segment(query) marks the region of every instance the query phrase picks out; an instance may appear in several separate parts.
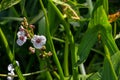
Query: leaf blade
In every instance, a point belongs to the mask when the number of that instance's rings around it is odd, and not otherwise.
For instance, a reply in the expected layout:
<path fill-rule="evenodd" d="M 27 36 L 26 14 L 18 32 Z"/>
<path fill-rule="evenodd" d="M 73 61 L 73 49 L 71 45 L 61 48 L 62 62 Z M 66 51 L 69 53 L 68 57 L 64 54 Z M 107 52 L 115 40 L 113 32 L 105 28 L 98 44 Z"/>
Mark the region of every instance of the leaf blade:
<path fill-rule="evenodd" d="M 15 5 L 21 1 L 22 0 L 2 0 L 0 4 L 0 11 L 7 9 Z"/>

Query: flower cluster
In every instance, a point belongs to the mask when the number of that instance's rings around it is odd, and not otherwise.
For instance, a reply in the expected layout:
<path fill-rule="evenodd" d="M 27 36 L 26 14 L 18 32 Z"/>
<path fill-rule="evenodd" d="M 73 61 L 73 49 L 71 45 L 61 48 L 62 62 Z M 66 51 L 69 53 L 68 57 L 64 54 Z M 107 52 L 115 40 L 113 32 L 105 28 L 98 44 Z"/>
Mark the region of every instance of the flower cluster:
<path fill-rule="evenodd" d="M 21 26 L 20 27 L 18 32 L 17 33 L 17 38 L 18 36 L 17 43 L 20 47 L 21 46 L 28 40 L 26 39 L 30 39 L 33 45 L 36 49 L 40 49 L 45 45 L 46 41 L 46 37 L 42 35 L 34 35 L 33 31 L 34 27 L 33 25 L 28 25 L 27 21 L 24 17 L 24 19 Z"/>
<path fill-rule="evenodd" d="M 9 70 L 8 75 L 14 75 L 15 75 L 14 70 L 14 68 L 12 64 L 9 64 L 8 67 L 8 72 Z M 8 80 L 13 80 L 14 77 L 8 76 L 7 79 Z M 17 61 L 16 62 L 16 63 L 19 67 L 19 62 Z"/>
<path fill-rule="evenodd" d="M 23 26 L 20 26 L 19 30 L 17 34 L 18 37 L 17 42 L 18 45 L 21 46 L 25 43 L 27 39 L 26 32 L 24 30 Z"/>

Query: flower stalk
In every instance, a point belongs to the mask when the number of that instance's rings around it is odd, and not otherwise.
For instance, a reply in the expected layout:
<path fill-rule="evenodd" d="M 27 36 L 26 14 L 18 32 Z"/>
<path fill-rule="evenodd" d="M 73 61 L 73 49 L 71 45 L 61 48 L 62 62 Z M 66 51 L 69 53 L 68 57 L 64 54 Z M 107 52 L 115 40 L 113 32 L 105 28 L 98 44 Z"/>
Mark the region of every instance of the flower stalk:
<path fill-rule="evenodd" d="M 60 79 L 63 80 L 64 80 L 64 76 L 63 71 L 57 56 L 56 53 L 53 43 L 51 35 L 49 29 L 50 31 L 49 26 L 50 28 L 49 23 L 46 11 L 43 4 L 42 0 L 39 0 L 43 11 L 45 16 L 46 24 L 46 30 L 49 46 L 50 44 L 51 52 L 52 50 L 54 60 L 58 69 L 58 71 L 60 75 Z"/>

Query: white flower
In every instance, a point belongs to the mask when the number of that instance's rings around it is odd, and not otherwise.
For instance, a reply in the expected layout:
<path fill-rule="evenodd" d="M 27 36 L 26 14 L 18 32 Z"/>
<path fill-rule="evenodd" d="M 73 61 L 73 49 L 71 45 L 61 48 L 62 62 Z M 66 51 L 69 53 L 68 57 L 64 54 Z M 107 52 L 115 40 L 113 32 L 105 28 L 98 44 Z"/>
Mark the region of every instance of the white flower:
<path fill-rule="evenodd" d="M 8 71 L 13 72 L 14 70 L 13 64 L 9 64 L 8 67 Z M 19 62 L 17 61 L 16 62 L 16 63 L 19 67 Z"/>
<path fill-rule="evenodd" d="M 26 36 L 24 35 L 26 34 L 24 30 L 19 30 L 21 31 L 18 31 L 17 35 L 18 37 L 22 36 Z"/>
<path fill-rule="evenodd" d="M 17 44 L 20 46 L 21 46 L 26 42 L 27 38 L 26 36 L 19 36 L 17 40 Z"/>
<path fill-rule="evenodd" d="M 9 70 L 8 75 L 10 75 L 15 75 L 14 70 L 13 64 L 9 64 L 8 67 L 8 72 Z M 13 80 L 14 77 L 8 76 L 7 79 L 8 80 Z M 16 63 L 19 67 L 19 62 L 17 61 L 16 62 Z"/>
<path fill-rule="evenodd" d="M 8 80 L 13 80 L 14 78 L 15 77 L 8 76 L 7 79 Z M 8 73 L 8 75 L 15 75 L 16 74 L 12 71 L 13 72 Z"/>
<path fill-rule="evenodd" d="M 42 47 L 46 42 L 46 37 L 42 35 L 41 36 L 37 35 L 34 35 L 32 39 L 31 38 L 31 42 L 32 42 L 34 47 L 38 49 L 42 48 Z"/>
<path fill-rule="evenodd" d="M 25 43 L 27 39 L 26 32 L 24 30 L 23 26 L 20 26 L 19 31 L 17 32 L 18 40 L 17 38 L 17 43 L 20 47 L 21 46 Z"/>
<path fill-rule="evenodd" d="M 14 68 L 12 64 L 9 64 L 8 67 L 8 71 L 14 71 Z"/>

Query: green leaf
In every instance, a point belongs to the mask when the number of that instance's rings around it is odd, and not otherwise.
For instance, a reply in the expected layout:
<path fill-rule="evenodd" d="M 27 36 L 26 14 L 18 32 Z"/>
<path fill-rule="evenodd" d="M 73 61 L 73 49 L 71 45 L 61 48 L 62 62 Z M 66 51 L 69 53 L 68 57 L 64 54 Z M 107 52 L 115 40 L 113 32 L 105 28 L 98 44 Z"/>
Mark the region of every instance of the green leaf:
<path fill-rule="evenodd" d="M 104 61 L 104 68 L 101 68 L 100 70 L 89 77 L 89 76 L 87 80 L 103 80 L 101 79 L 104 76 L 104 77 L 107 77 L 107 74 L 110 74 L 108 75 L 109 78 L 109 75 L 115 74 L 111 72 L 107 73 L 107 71 L 105 72 L 105 68 L 106 68 L 106 66 L 108 66 L 107 69 L 109 69 L 112 68 L 113 72 L 116 72 L 117 75 L 120 75 L 119 73 L 119 69 L 120 69 L 120 51 L 119 51 L 113 55 L 111 56 L 111 60 L 109 60 L 109 61 L 107 60 L 107 62 L 106 61 Z M 108 64 L 112 64 L 112 65 L 108 66 Z M 111 79 L 106 79 L 106 80 L 111 80 L 112 78 Z M 104 73 L 103 73 L 104 70 Z M 113 69 L 114 68 L 114 69 Z M 108 70 L 109 71 L 109 70 Z M 113 79 L 114 80 L 114 79 Z"/>
<path fill-rule="evenodd" d="M 95 73 L 94 74 L 87 78 L 87 80 L 101 80 L 102 74 L 101 76 L 100 71 Z"/>
<path fill-rule="evenodd" d="M 48 3 L 48 18 L 49 22 L 50 30 L 51 35 L 53 36 L 55 32 L 58 27 L 57 26 L 59 21 L 60 20 L 55 18 L 58 17 L 56 14 L 55 10 L 52 8 L 50 3 Z"/>
<path fill-rule="evenodd" d="M 39 21 L 38 30 L 39 34 L 41 35 L 45 35 L 45 17 L 44 17 Z"/>
<path fill-rule="evenodd" d="M 80 63 L 86 60 L 92 47 L 95 43 L 97 40 L 97 36 L 100 32 L 101 31 L 103 30 L 105 25 L 104 22 L 107 21 L 107 16 L 105 14 L 103 7 L 101 3 L 95 3 L 99 5 L 96 5 L 93 11 L 92 18 L 89 23 L 88 28 L 84 36 L 83 35 L 83 39 L 81 41 L 80 46 L 79 44 L 78 55 L 80 56 L 80 60 L 79 63 Z"/>
<path fill-rule="evenodd" d="M 112 36 L 112 27 L 108 21 L 108 19 L 105 11 L 103 7 L 103 2 L 100 0 L 98 0 L 96 3 L 93 11 L 92 18 L 89 23 L 88 28 L 84 36 L 83 37 L 79 46 L 78 54 L 80 57 L 80 62 L 82 62 L 86 60 L 88 55 L 89 55 L 90 50 L 91 48 L 94 44 L 97 38 L 97 35 L 100 34 L 101 36 L 101 40 L 102 38 L 103 43 L 107 45 L 109 50 L 110 50 L 110 54 L 113 54 L 118 51 L 118 49 Z"/>
<path fill-rule="evenodd" d="M 80 57 L 80 59 L 79 63 L 81 63 L 86 60 L 92 47 L 95 43 L 97 39 L 97 33 L 96 29 L 92 29 L 94 28 L 87 30 L 87 31 L 82 39 L 82 40 L 79 46 L 78 53 Z"/>
<path fill-rule="evenodd" d="M 106 56 L 104 63 L 103 69 L 102 80 L 118 80 L 114 69 L 113 66 L 112 62 L 111 61 L 110 56 Z"/>
<path fill-rule="evenodd" d="M 100 69 L 99 71 L 89 78 L 89 80 L 117 80 L 117 73 L 116 75 L 115 70 L 118 74 L 119 76 L 119 71 L 117 71 L 119 68 L 119 60 L 120 62 L 119 57 L 120 55 L 118 54 L 114 54 L 118 52 L 119 54 L 119 50 L 113 38 L 112 33 L 112 27 L 110 23 L 109 24 L 108 19 L 106 13 L 107 7 L 105 6 L 103 6 L 106 4 L 105 1 L 98 0 L 95 6 L 93 11 L 92 18 L 89 23 L 88 28 L 79 46 L 78 54 L 80 57 L 80 62 L 82 62 L 86 60 L 89 54 L 90 50 L 90 48 L 95 44 L 91 41 L 90 43 L 89 38 L 95 38 L 90 40 L 95 40 L 97 36 L 96 37 L 95 32 L 96 34 L 100 34 L 101 35 L 101 39 L 103 43 L 108 49 L 109 53 L 107 54 L 105 54 L 105 58 L 104 62 L 103 69 Z M 93 33 L 91 32 L 92 30 L 93 32 Z M 106 7 L 106 11 L 105 8 L 105 7 Z M 87 33 L 90 32 L 92 33 Z M 89 43 L 86 42 L 88 41 Z M 112 57 L 112 61 L 111 59 Z M 87 46 L 89 47 L 86 47 Z M 86 48 L 88 49 L 85 49 Z M 84 51 L 85 50 L 87 51 Z"/>
<path fill-rule="evenodd" d="M 105 10 L 106 14 L 108 14 L 108 0 L 103 0 L 103 6 Z"/>
<path fill-rule="evenodd" d="M 111 60 L 110 53 L 107 46 L 105 44 L 104 46 L 105 52 L 106 54 L 103 66 L 102 79 L 103 80 L 118 80 L 117 77 L 116 72 L 115 74 L 115 69 L 114 68 Z"/>
<path fill-rule="evenodd" d="M 21 1 L 22 0 L 2 0 L 0 4 L 0 11 L 4 10 L 13 6 L 14 5 L 15 5 Z"/>
<path fill-rule="evenodd" d="M 119 51 L 116 53 L 112 56 L 111 55 L 111 59 L 115 72 L 116 70 L 117 75 L 119 75 L 120 63 L 120 51 Z"/>
<path fill-rule="evenodd" d="M 119 50 L 116 44 L 115 43 L 114 38 L 113 40 L 112 34 L 110 34 L 104 31 L 102 31 L 101 36 L 103 37 L 101 37 L 104 44 L 106 44 L 106 46 L 107 46 L 109 50 L 111 55 L 112 55 L 119 51 Z"/>

